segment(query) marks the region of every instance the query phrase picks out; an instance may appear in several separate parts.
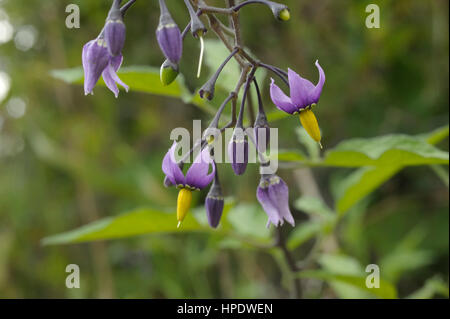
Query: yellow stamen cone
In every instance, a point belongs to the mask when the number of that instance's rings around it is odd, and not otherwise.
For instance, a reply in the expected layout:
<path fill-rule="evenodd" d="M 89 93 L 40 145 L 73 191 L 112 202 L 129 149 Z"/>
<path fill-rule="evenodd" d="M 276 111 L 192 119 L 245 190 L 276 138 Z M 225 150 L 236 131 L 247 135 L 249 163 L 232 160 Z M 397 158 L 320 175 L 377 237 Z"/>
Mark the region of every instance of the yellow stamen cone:
<path fill-rule="evenodd" d="M 192 194 L 191 190 L 185 188 L 181 188 L 179 192 L 177 202 L 177 214 L 178 226 L 176 227 L 180 227 L 181 223 L 184 219 L 191 205 L 192 198 Z"/>
<path fill-rule="evenodd" d="M 314 114 L 311 109 L 301 111 L 299 115 L 300 121 L 302 125 L 305 129 L 306 131 L 311 137 L 313 139 L 322 147 L 321 140 L 321 134 L 317 120 Z"/>

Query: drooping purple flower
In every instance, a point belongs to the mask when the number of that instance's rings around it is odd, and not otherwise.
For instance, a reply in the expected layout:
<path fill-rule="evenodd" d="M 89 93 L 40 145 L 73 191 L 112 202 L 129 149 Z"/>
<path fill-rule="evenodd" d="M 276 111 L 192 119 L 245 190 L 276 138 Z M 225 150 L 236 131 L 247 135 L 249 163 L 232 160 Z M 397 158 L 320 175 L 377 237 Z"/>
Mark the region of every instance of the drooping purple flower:
<path fill-rule="evenodd" d="M 166 5 L 164 0 L 159 0 L 161 12 L 160 19 L 158 27 L 156 31 L 156 35 L 158 43 L 163 53 L 168 60 L 175 64 L 178 64 L 181 58 L 182 54 L 182 41 L 181 32 L 179 28 L 171 16 Z"/>
<path fill-rule="evenodd" d="M 315 64 L 319 72 L 319 80 L 317 85 L 313 85 L 309 80 L 302 78 L 299 74 L 288 68 L 288 73 L 290 92 L 290 98 L 275 84 L 273 78 L 270 88 L 270 92 L 271 98 L 276 107 L 281 110 L 290 114 L 296 114 L 304 109 L 309 108 L 318 102 L 325 82 L 325 74 L 317 60 Z"/>
<path fill-rule="evenodd" d="M 257 198 L 264 210 L 268 214 L 268 219 L 267 228 L 272 224 L 276 226 L 282 226 L 285 220 L 293 226 L 294 226 L 295 222 L 289 208 L 289 192 L 288 187 L 284 181 L 278 176 L 274 174 L 270 175 L 262 175 L 261 178 L 260 183 L 257 189 Z"/>
<path fill-rule="evenodd" d="M 223 212 L 224 206 L 224 199 L 220 183 L 218 179 L 217 172 L 216 168 L 216 175 L 213 183 L 208 193 L 205 201 L 205 205 L 207 217 L 208 222 L 211 227 L 216 228 L 219 224 Z"/>
<path fill-rule="evenodd" d="M 166 176 L 173 185 L 175 185 L 179 188 L 187 188 L 193 190 L 199 190 L 204 188 L 210 184 L 214 177 L 215 173 L 215 165 L 213 165 L 213 161 L 209 154 L 209 148 L 205 147 L 197 156 L 185 175 L 183 173 L 179 165 L 175 159 L 175 154 L 176 144 L 175 142 L 163 158 L 162 169 Z M 208 174 L 211 165 L 212 169 L 212 172 Z"/>
<path fill-rule="evenodd" d="M 104 29 L 104 37 L 110 54 L 114 57 L 121 54 L 124 45 L 126 33 L 126 29 L 123 18 L 123 15 L 120 9 L 120 4 L 122 0 L 115 0 L 108 15 Z"/>
<path fill-rule="evenodd" d="M 84 71 L 84 87 L 85 95 L 93 94 L 93 89 L 98 81 L 103 72 L 108 65 L 110 60 L 110 55 L 107 48 L 106 43 L 103 38 L 99 38 L 90 41 L 84 45 L 82 52 L 82 63 Z"/>
<path fill-rule="evenodd" d="M 176 162 L 175 155 L 176 143 L 174 143 L 165 156 L 162 165 L 162 169 L 170 183 L 180 189 L 179 191 L 177 203 L 177 213 L 178 227 L 180 226 L 186 215 L 190 207 L 192 199 L 192 191 L 202 189 L 211 183 L 215 175 L 216 167 L 210 155 L 209 147 L 205 147 L 197 156 L 193 163 L 185 175 L 184 175 L 179 163 Z M 211 165 L 212 167 L 212 172 L 208 174 Z"/>
<path fill-rule="evenodd" d="M 123 58 L 121 54 L 114 57 L 111 56 L 107 49 L 106 42 L 101 35 L 97 39 L 89 41 L 83 48 L 82 55 L 82 63 L 84 71 L 84 85 L 85 95 L 93 94 L 93 89 L 101 76 L 102 76 L 108 88 L 118 97 L 119 91 L 117 84 L 119 84 L 124 87 L 127 92 L 129 88 L 118 76 L 117 72 L 121 65 Z"/>
<path fill-rule="evenodd" d="M 315 64 L 319 72 L 319 80 L 317 85 L 313 85 L 310 81 L 303 78 L 295 72 L 290 69 L 288 71 L 288 75 L 290 91 L 290 97 L 286 96 L 284 92 L 275 84 L 273 78 L 270 88 L 270 92 L 271 98 L 276 107 L 281 110 L 290 114 L 299 114 L 300 121 L 309 135 L 322 147 L 321 140 L 321 132 L 316 117 L 311 109 L 316 105 L 320 98 L 325 80 L 325 74 L 317 60 Z"/>
<path fill-rule="evenodd" d="M 228 155 L 231 162 L 233 171 L 237 175 L 241 175 L 245 172 L 248 162 L 248 138 L 245 134 L 242 128 L 236 128 L 230 141 L 228 145 Z"/>

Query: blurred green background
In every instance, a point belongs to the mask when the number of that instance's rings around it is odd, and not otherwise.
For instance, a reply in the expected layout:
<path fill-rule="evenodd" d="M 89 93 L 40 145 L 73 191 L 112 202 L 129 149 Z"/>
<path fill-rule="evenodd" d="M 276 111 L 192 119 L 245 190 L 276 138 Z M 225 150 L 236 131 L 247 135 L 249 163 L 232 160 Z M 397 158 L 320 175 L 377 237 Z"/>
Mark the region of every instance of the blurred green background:
<path fill-rule="evenodd" d="M 174 127 L 192 128 L 192 119 L 210 120 L 211 115 L 199 107 L 176 98 L 131 91 L 127 94 L 122 91 L 118 99 L 104 87 L 96 86 L 94 96 L 85 97 L 82 86 L 68 84 L 51 76 L 51 70 L 78 67 L 81 63 L 81 47 L 101 30 L 111 1 L 30 1 L 0 0 L 0 298 L 277 298 L 289 296 L 289 283 L 277 252 L 246 243 L 235 242 L 229 237 L 211 232 L 159 233 L 114 240 L 56 246 L 42 246 L 41 241 L 44 237 L 73 229 L 101 218 L 113 216 L 142 207 L 174 212 L 177 191 L 164 188 L 160 162 L 171 143 L 169 135 Z M 279 23 L 263 5 L 242 10 L 241 18 L 244 42 L 262 61 L 284 68 L 290 67 L 315 82 L 318 75 L 313 63 L 318 58 L 328 79 L 316 114 L 322 129 L 325 148 L 331 148 L 343 140 L 357 137 L 366 138 L 393 133 L 422 134 L 448 124 L 449 72 L 448 49 L 448 0 L 391 0 L 379 1 L 285 0 L 293 16 L 288 23 Z M 443 167 L 413 166 L 404 169 L 351 209 L 332 233 L 333 240 L 321 250 L 314 263 L 315 267 L 339 273 L 360 272 L 369 263 L 380 264 L 382 277 L 397 287 L 398 297 L 448 297 L 449 249 L 448 188 L 435 172 Z M 159 16 L 157 1 L 138 1 L 126 16 L 127 38 L 124 50 L 124 66 L 159 66 L 163 61 L 154 34 Z M 232 216 L 248 226 L 244 233 L 267 235 L 264 213 L 256 208 L 255 190 L 258 183 L 257 166 L 251 165 L 243 177 L 234 177 L 228 167 L 220 167 L 226 195 L 234 198 L 237 205 Z M 311 298 L 346 297 L 368 297 L 367 293 L 343 282 L 304 279 L 302 296 Z M 181 68 L 187 88 L 192 92 L 203 84 L 214 70 L 205 66 L 201 79 L 195 79 L 199 42 L 187 36 Z M 351 170 L 324 168 L 312 169 L 327 205 L 332 206 L 334 188 Z M 270 122 L 279 129 L 279 148 L 296 149 L 300 146 L 295 130 L 299 125 L 297 117 L 289 117 Z M 365 7 L 373 2 L 379 4 L 381 11 L 381 29 L 367 29 Z M 78 263 L 81 270 L 81 289 L 67 289 L 65 266 Z M 67 29 L 65 8 L 70 2 L 80 6 L 81 29 Z M 167 4 L 182 29 L 188 22 L 188 15 L 181 1 L 168 0 Z M 289 183 L 292 203 L 302 195 L 292 170 L 281 169 L 279 174 Z M 312 247 L 314 240 L 306 236 L 302 245 L 293 245 L 295 255 L 300 260 Z M 300 204 L 291 206 L 299 227 L 308 215 Z M 273 111 L 266 78 L 262 87 L 267 109 Z M 194 197 L 197 206 L 201 205 L 207 190 Z M 448 152 L 448 138 L 436 145 Z M 215 52 L 206 50 L 206 57 L 213 60 Z M 223 1 L 207 1 L 222 7 Z M 444 166 L 443 179 L 448 174 Z M 215 39 L 210 31 L 207 38 Z"/>

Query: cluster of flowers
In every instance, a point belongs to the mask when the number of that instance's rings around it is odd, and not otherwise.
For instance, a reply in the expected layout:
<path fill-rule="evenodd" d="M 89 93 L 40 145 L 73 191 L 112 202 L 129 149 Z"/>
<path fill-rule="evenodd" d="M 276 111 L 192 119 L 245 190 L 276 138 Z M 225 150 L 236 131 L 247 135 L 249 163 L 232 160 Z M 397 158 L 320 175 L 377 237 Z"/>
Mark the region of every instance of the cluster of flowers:
<path fill-rule="evenodd" d="M 235 90 L 229 94 L 218 110 L 208 129 L 217 129 L 220 117 L 224 109 L 230 102 L 234 110 L 240 89 L 244 86 L 238 118 L 234 118 L 226 127 L 234 126 L 234 132 L 228 147 L 228 155 L 232 162 L 233 171 L 237 175 L 242 175 L 246 170 L 248 159 L 248 138 L 243 129 L 243 121 L 247 95 L 253 84 L 258 96 L 258 112 L 254 125 L 255 138 L 250 138 L 259 153 L 261 166 L 268 165 L 263 153 L 269 146 L 269 126 L 262 102 L 260 91 L 255 76 L 258 67 L 262 67 L 271 71 L 276 75 L 289 87 L 290 96 L 286 95 L 272 80 L 270 86 L 270 95 L 273 102 L 278 109 L 293 115 L 299 115 L 300 122 L 311 137 L 320 144 L 321 135 L 317 120 L 312 110 L 319 100 L 325 80 L 325 74 L 317 60 L 315 64 L 319 72 L 319 82 L 315 85 L 292 70 L 285 71 L 277 67 L 266 64 L 251 58 L 236 41 L 236 46 L 232 49 L 230 54 L 215 73 L 199 90 L 199 94 L 202 98 L 213 99 L 215 84 L 224 66 L 234 57 L 241 62 L 242 74 Z M 218 176 L 216 163 L 213 158 L 213 143 L 215 136 L 205 136 L 178 162 L 175 157 L 177 144 L 173 144 L 163 159 L 162 169 L 166 176 L 164 183 L 168 186 L 175 186 L 180 189 L 177 204 L 177 218 L 179 226 L 184 219 L 191 205 L 192 191 L 201 190 L 211 184 L 205 203 L 207 216 L 210 226 L 216 228 L 219 224 L 224 207 L 224 198 Z M 228 8 L 209 7 L 201 0 L 184 0 L 190 16 L 190 21 L 182 33 L 172 17 L 164 0 L 159 0 L 161 14 L 156 36 L 160 48 L 166 59 L 161 67 L 161 82 L 165 85 L 172 83 L 177 77 L 183 49 L 183 40 L 189 31 L 196 38 L 201 40 L 207 29 L 199 17 L 206 15 L 211 25 L 215 21 L 214 13 L 227 14 L 236 18 L 240 9 L 247 5 L 256 3 L 263 4 L 270 8 L 277 19 L 285 21 L 290 18 L 289 9 L 285 5 L 265 0 L 248 0 Z M 121 51 L 125 41 L 125 28 L 123 17 L 126 11 L 137 0 L 131 0 L 120 9 L 121 0 L 114 0 L 105 25 L 99 36 L 84 46 L 82 58 L 85 75 L 85 94 L 91 93 L 100 76 L 117 97 L 118 92 L 117 83 L 128 89 L 126 85 L 119 79 L 116 73 L 122 61 Z M 268 216 L 267 227 L 271 224 L 278 226 L 283 225 L 284 220 L 294 226 L 294 219 L 289 208 L 289 190 L 285 182 L 274 173 L 266 174 L 261 170 L 261 179 L 255 195 Z M 198 149 L 198 154 L 186 173 L 182 173 L 187 158 Z M 234 33 L 239 32 L 233 23 Z M 193 5 L 197 7 L 195 11 Z"/>

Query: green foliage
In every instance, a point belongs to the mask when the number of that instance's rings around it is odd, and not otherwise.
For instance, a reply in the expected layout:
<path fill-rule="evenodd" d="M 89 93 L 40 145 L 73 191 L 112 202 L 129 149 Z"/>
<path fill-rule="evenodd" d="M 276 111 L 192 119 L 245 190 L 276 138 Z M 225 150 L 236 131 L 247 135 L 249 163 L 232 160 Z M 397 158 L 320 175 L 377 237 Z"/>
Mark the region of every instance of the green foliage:
<path fill-rule="evenodd" d="M 317 279 L 332 283 L 342 283 L 356 288 L 365 292 L 368 292 L 373 295 L 379 298 L 386 299 L 392 299 L 397 298 L 396 290 L 394 286 L 388 282 L 380 280 L 380 288 L 368 288 L 366 285 L 366 276 L 364 275 L 359 276 L 353 275 L 346 275 L 333 273 L 322 271 L 304 271 L 299 274 L 299 278 L 310 278 Z"/>
<path fill-rule="evenodd" d="M 147 93 L 155 95 L 159 95 L 167 97 L 179 98 L 185 103 L 190 103 L 210 113 L 213 112 L 210 105 L 209 105 L 195 93 L 193 95 L 185 85 L 184 78 L 181 73 L 173 83 L 166 86 L 161 83 L 160 76 L 160 70 L 154 67 L 142 66 L 130 66 L 128 67 L 123 67 L 119 70 L 118 74 L 123 81 L 129 85 L 132 91 Z M 71 84 L 83 84 L 84 76 L 82 67 L 75 67 L 75 68 L 59 70 L 52 70 L 51 75 L 55 78 Z M 98 84 L 102 86 L 106 87 L 103 79 L 100 79 Z"/>

